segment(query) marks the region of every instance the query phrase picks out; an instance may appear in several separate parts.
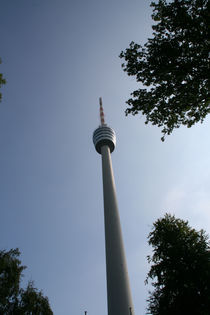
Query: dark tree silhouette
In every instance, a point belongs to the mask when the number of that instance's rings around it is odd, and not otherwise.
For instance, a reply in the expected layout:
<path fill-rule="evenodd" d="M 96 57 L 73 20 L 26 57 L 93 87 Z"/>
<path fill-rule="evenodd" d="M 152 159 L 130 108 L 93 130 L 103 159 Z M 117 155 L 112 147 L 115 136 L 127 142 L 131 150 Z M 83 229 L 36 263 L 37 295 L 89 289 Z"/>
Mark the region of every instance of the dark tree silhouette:
<path fill-rule="evenodd" d="M 157 315 L 208 315 L 210 310 L 210 246 L 208 237 L 203 230 L 197 231 L 189 226 L 188 222 L 176 218 L 167 213 L 163 218 L 157 220 L 153 225 L 153 229 L 148 237 L 149 243 L 153 248 L 153 254 L 148 257 L 148 262 L 152 264 L 146 280 L 147 284 L 151 278 L 154 291 L 150 293 L 148 301 L 148 314 Z"/>
<path fill-rule="evenodd" d="M 160 0 L 156 3 L 152 1 L 153 12 L 152 17 L 155 22 L 153 26 L 153 37 L 148 39 L 147 43 L 143 46 L 133 42 L 130 43 L 130 47 L 120 53 L 120 57 L 126 61 L 121 65 L 126 73 L 130 76 L 135 76 L 137 81 L 143 84 L 146 88 L 141 88 L 135 91 L 131 95 L 132 97 L 126 102 L 129 106 L 126 110 L 126 114 L 131 114 L 135 115 L 141 113 L 146 116 L 146 124 L 149 122 L 162 128 L 163 137 L 161 138 L 164 142 L 165 136 L 170 134 L 174 129 L 184 125 L 190 127 L 198 122 L 203 122 L 204 118 L 210 113 L 209 92 L 209 22 L 208 24 L 210 7 L 208 0 L 174 0 L 170 2 L 166 0 Z"/>
<path fill-rule="evenodd" d="M 0 74 L 0 89 L 2 86 L 3 85 L 7 82 L 6 81 L 3 77 L 3 75 L 1 72 Z M 2 98 L 2 95 L 0 92 L 0 102 Z M 1 58 L 0 60 L 0 65 L 1 63 Z"/>
<path fill-rule="evenodd" d="M 9 315 L 21 315 L 30 314 L 45 315 L 49 315 L 53 314 L 49 304 L 48 298 L 43 296 L 42 292 L 33 287 L 33 282 L 29 282 L 26 289 L 20 288 L 20 283 L 23 271 L 26 267 L 21 265 L 21 261 L 17 258 L 20 256 L 20 251 L 17 249 L 12 249 L 8 251 L 0 250 L 0 314 Z"/>

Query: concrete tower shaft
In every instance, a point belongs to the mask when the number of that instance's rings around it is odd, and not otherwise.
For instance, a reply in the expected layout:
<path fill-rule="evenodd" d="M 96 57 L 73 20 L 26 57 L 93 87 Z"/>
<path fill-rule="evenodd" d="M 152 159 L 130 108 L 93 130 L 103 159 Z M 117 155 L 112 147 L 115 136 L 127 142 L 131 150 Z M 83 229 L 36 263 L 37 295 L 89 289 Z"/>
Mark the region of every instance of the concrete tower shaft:
<path fill-rule="evenodd" d="M 105 240 L 106 248 L 106 263 L 107 285 L 108 315 L 134 315 L 134 310 L 132 300 L 130 287 L 123 241 L 119 214 L 117 201 L 115 184 L 112 166 L 111 156 L 116 144 L 116 138 L 114 130 L 106 125 L 103 119 L 103 124 L 96 129 L 93 134 L 93 141 L 97 152 L 101 154 L 102 158 L 103 189 L 104 203 Z M 102 102 L 100 102 L 101 106 L 102 108 Z M 104 120 L 104 115 L 102 117 Z"/>

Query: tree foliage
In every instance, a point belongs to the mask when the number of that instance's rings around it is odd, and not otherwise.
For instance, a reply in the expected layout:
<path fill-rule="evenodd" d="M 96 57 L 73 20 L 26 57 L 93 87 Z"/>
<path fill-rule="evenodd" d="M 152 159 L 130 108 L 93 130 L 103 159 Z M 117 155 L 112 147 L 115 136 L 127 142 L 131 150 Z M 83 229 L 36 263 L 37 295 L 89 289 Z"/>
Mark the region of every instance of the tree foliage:
<path fill-rule="evenodd" d="M 19 315 L 33 314 L 40 315 L 49 315 L 53 314 L 49 304 L 48 298 L 43 296 L 43 292 L 39 291 L 34 287 L 33 282 L 29 282 L 25 290 L 20 287 L 20 283 L 23 271 L 26 267 L 21 265 L 21 261 L 19 260 L 20 252 L 18 249 L 12 249 L 8 251 L 1 250 L 0 253 L 0 314 L 8 315 L 12 314 Z"/>
<path fill-rule="evenodd" d="M 2 86 L 3 85 L 7 82 L 6 81 L 3 77 L 3 75 L 1 72 L 0 74 L 0 89 Z M 2 95 L 0 92 L 0 102 L 2 98 Z M 1 58 L 0 60 L 0 65 L 1 63 Z"/>
<path fill-rule="evenodd" d="M 167 214 L 162 218 L 157 220 L 153 225 L 153 229 L 148 238 L 150 244 L 153 248 L 153 255 L 148 256 L 148 261 L 152 264 L 146 282 L 151 278 L 154 291 L 150 292 L 148 308 L 148 314 L 157 315 L 208 315 L 210 310 L 210 245 L 208 237 L 203 230 L 197 231 L 189 226 L 188 222 L 178 219 L 173 216 Z"/>
<path fill-rule="evenodd" d="M 143 84 L 146 88 L 141 88 L 135 91 L 131 95 L 132 97 L 126 102 L 129 106 L 126 110 L 126 114 L 131 114 L 135 115 L 140 112 L 146 116 L 146 124 L 149 122 L 162 128 L 163 136 L 161 139 L 164 140 L 165 136 L 181 125 L 191 126 L 198 122 L 203 122 L 204 118 L 210 113 L 209 94 L 209 24 L 208 26 L 210 8 L 208 0 L 173 0 L 170 2 L 166 0 L 158 0 L 158 3 L 152 2 L 153 11 L 152 18 L 155 22 L 153 26 L 153 37 L 148 39 L 144 46 L 131 42 L 129 48 L 121 52 L 120 57 L 126 61 L 121 65 L 126 73 L 130 76 L 135 76 L 137 81 Z"/>

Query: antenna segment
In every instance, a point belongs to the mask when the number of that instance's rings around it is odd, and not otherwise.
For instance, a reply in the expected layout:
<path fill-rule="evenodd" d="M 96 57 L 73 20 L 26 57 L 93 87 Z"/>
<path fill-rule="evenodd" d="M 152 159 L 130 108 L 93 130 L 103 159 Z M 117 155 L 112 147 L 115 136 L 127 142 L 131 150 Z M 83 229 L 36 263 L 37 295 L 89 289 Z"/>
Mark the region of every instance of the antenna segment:
<path fill-rule="evenodd" d="M 101 125 L 105 125 L 104 113 L 103 108 L 102 102 L 102 98 L 100 96 L 99 100 L 100 108 L 100 117 Z"/>

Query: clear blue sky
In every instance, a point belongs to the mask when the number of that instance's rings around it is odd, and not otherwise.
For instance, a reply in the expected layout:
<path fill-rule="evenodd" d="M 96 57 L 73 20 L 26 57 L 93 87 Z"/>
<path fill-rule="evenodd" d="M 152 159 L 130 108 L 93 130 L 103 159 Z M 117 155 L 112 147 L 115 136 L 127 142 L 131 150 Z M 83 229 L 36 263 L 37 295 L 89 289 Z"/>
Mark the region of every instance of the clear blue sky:
<path fill-rule="evenodd" d="M 180 128 L 163 143 L 160 141 L 161 133 L 157 127 L 145 126 L 143 116 L 125 117 L 124 112 L 130 92 L 137 87 L 134 78 L 129 78 L 122 70 L 118 55 L 133 40 L 143 44 L 151 34 L 151 9 L 147 0 L 91 0 L 87 1 L 53 0 L 0 0 L 0 31 L 1 45 L 0 56 L 3 62 L 0 68 L 8 82 L 2 90 L 3 97 L 0 107 L 0 219 L 0 246 L 4 249 L 20 247 L 23 264 L 28 266 L 24 280 L 34 280 L 36 286 L 48 296 L 55 315 L 82 315 L 86 309 L 89 315 L 107 315 L 102 185 L 100 156 L 96 152 L 92 143 L 92 132 L 99 125 L 98 98 L 102 95 L 107 123 L 115 129 L 117 136 L 117 147 L 112 156 L 124 239 L 136 315 L 144 315 L 148 288 L 144 284 L 148 268 L 146 257 L 151 252 L 146 240 L 153 222 L 167 211 L 189 221 L 192 226 L 198 229 L 210 230 L 210 170 L 209 165 L 210 147 L 209 143 L 210 119 L 190 129 Z"/>

